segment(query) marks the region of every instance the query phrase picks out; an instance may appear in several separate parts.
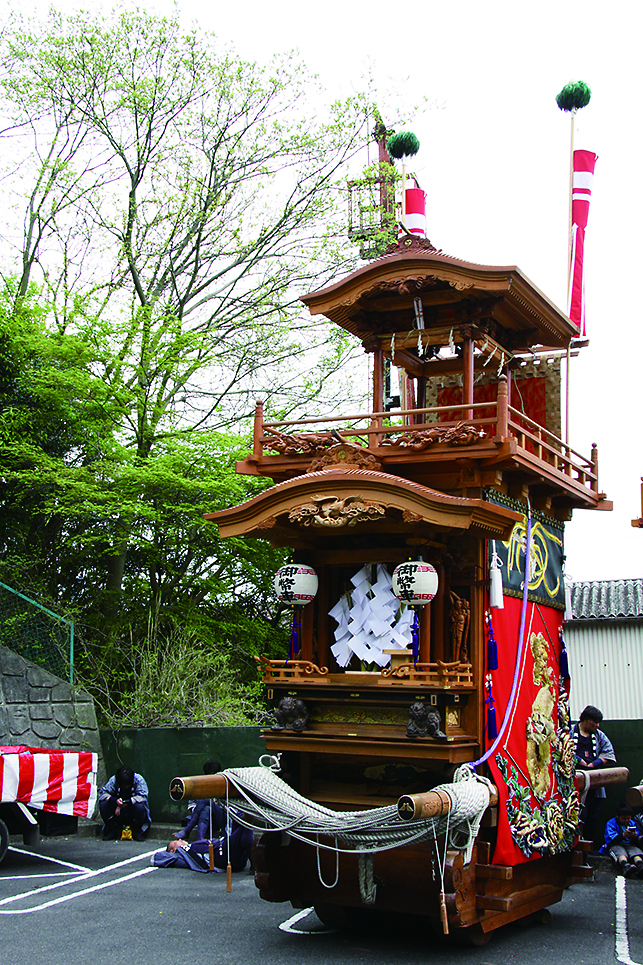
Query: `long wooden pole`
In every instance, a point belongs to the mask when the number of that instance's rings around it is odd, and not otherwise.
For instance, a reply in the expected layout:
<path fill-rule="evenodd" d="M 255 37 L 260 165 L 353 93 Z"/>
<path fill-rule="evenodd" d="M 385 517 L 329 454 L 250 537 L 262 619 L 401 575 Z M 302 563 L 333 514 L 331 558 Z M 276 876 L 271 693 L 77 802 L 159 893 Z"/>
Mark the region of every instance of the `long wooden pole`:
<path fill-rule="evenodd" d="M 567 299 L 567 310 L 570 311 L 570 300 L 572 271 L 573 223 L 573 168 L 574 146 L 574 134 L 576 110 L 571 110 L 570 161 L 569 192 L 568 219 L 568 276 Z M 570 346 L 568 344 L 566 358 L 566 390 L 565 413 L 565 442 L 569 445 L 570 377 Z"/>

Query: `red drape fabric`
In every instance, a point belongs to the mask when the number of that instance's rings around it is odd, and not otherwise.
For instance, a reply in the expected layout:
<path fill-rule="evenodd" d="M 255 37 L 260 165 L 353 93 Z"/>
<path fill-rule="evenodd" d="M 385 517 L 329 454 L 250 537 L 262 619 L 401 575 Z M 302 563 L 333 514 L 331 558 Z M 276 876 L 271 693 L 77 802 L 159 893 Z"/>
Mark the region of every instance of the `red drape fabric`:
<path fill-rule="evenodd" d="M 562 611 L 528 602 L 525 625 L 525 645 L 520 667 L 518 692 L 507 729 L 496 751 L 488 763 L 499 792 L 499 814 L 497 838 L 493 862 L 513 865 L 537 858 L 537 853 L 528 858 L 514 843 L 507 818 L 507 785 L 497 765 L 495 756 L 499 755 L 516 768 L 523 784 L 530 785 L 527 763 L 527 723 L 532 713 L 532 706 L 542 684 L 534 682 L 534 657 L 531 646 L 532 636 L 540 634 L 547 644 L 547 665 L 551 672 L 552 686 L 558 688 L 559 630 L 562 623 Z M 498 646 L 499 668 L 492 672 L 492 691 L 495 703 L 499 731 L 503 721 L 512 687 L 516 664 L 522 600 L 505 596 L 503 609 L 491 609 L 491 619 Z M 550 791 L 545 800 L 556 797 L 557 787 L 550 763 L 549 767 Z M 532 796 L 532 806 L 541 806 L 542 802 Z M 554 709 L 554 723 L 557 727 L 557 710 Z M 492 743 L 486 740 L 485 749 Z"/>

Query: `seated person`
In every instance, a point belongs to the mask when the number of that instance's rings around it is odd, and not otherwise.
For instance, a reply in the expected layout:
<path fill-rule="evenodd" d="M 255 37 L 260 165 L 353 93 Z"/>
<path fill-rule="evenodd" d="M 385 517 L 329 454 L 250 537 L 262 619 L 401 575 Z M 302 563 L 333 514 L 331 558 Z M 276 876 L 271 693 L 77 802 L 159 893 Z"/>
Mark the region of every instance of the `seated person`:
<path fill-rule="evenodd" d="M 209 858 L 210 840 L 200 840 L 190 844 L 182 839 L 170 841 L 165 851 L 155 852 L 150 863 L 157 867 L 172 867 L 187 868 L 195 871 L 206 872 L 213 870 L 218 872 L 225 871 L 229 860 L 233 871 L 242 871 L 245 867 L 249 857 L 254 837 L 253 832 L 240 826 L 233 821 L 231 833 L 213 840 L 214 860 L 214 869 L 210 869 Z"/>
<path fill-rule="evenodd" d="M 187 817 L 183 820 L 184 827 L 175 833 L 174 837 L 187 840 L 192 830 L 197 827 L 198 840 L 205 840 L 224 832 L 225 817 L 223 809 L 211 799 L 205 799 L 194 802 L 190 801 L 188 805 L 189 812 Z M 204 762 L 203 769 L 204 774 L 216 774 L 222 770 L 221 764 L 214 759 Z"/>
<path fill-rule="evenodd" d="M 144 778 L 127 766 L 121 766 L 99 791 L 98 798 L 99 809 L 103 822 L 103 841 L 121 839 L 124 826 L 131 828 L 133 840 L 142 841 L 151 823 L 148 801 L 148 789 Z"/>
<path fill-rule="evenodd" d="M 615 817 L 609 820 L 605 827 L 605 845 L 601 849 L 601 853 L 607 853 L 617 865 L 617 873 L 629 877 L 634 876 L 643 877 L 643 852 L 639 846 L 640 842 L 638 830 L 631 816 L 632 812 L 630 807 L 626 803 L 622 803 L 617 807 Z"/>

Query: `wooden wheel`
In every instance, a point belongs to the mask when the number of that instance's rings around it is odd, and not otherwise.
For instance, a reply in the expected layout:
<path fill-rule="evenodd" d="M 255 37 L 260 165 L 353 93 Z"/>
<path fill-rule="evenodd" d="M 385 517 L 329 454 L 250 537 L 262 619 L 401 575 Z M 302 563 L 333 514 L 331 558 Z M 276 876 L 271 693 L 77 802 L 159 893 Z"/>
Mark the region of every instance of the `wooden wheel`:
<path fill-rule="evenodd" d="M 330 904 L 316 904 L 314 908 L 315 913 L 321 922 L 330 928 L 335 928 L 342 929 L 347 927 L 349 923 L 349 919 L 343 906 Z"/>

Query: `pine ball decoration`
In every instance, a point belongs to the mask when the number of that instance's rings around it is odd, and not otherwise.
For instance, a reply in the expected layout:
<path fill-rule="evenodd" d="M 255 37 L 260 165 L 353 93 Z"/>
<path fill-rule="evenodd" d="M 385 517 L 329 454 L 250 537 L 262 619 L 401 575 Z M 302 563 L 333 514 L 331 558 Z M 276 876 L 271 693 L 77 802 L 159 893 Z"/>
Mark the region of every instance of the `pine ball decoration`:
<path fill-rule="evenodd" d="M 413 156 L 419 151 L 420 145 L 419 140 L 415 134 L 409 131 L 402 131 L 392 135 L 387 142 L 387 150 L 390 156 L 397 159 Z"/>
<path fill-rule="evenodd" d="M 590 102 L 591 96 L 591 90 L 585 81 L 575 81 L 567 83 L 556 97 L 556 101 L 560 110 L 567 112 L 575 111 L 586 106 Z"/>

